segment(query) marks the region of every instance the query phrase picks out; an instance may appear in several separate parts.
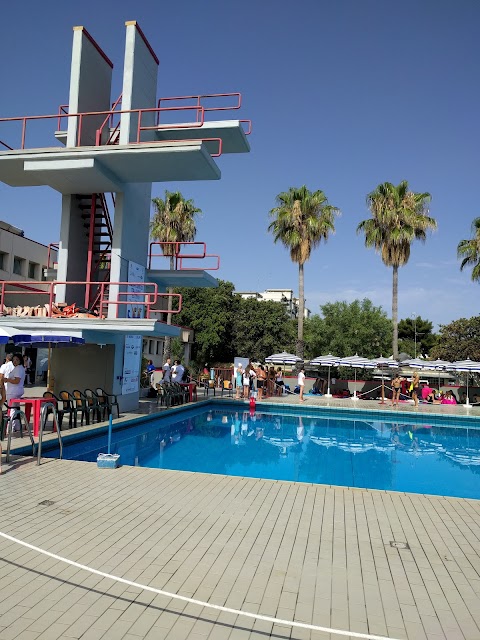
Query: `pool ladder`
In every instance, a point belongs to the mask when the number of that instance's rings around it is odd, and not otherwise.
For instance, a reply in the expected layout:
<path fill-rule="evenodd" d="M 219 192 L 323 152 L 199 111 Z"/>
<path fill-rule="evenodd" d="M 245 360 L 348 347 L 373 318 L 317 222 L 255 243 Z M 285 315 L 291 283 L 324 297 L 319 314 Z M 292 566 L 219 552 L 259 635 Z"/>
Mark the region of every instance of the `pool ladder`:
<path fill-rule="evenodd" d="M 41 456 L 43 433 L 47 421 L 49 409 L 53 415 L 53 423 L 56 429 L 59 443 L 59 449 L 60 453 L 59 458 L 61 459 L 63 455 L 63 445 L 57 411 L 55 404 L 48 402 L 43 404 L 41 411 L 39 437 L 37 453 L 37 465 L 41 464 Z M 35 457 L 35 444 L 30 425 L 26 418 L 25 413 L 17 407 L 8 417 L 6 423 L 6 428 L 8 432 L 6 458 L 6 462 L 10 462 L 10 454 L 13 422 L 17 420 L 20 422 L 20 434 L 23 438 L 23 430 L 22 426 L 23 424 L 28 432 L 32 447 L 32 456 Z"/>
<path fill-rule="evenodd" d="M 62 459 L 63 453 L 63 445 L 60 427 L 56 405 L 50 402 L 48 402 L 43 404 L 40 416 L 40 425 L 38 446 L 37 459 L 37 465 L 41 465 L 41 456 L 43 433 L 47 421 L 49 409 L 52 412 L 53 424 L 55 426 L 58 438 L 59 446 L 59 458 Z"/>

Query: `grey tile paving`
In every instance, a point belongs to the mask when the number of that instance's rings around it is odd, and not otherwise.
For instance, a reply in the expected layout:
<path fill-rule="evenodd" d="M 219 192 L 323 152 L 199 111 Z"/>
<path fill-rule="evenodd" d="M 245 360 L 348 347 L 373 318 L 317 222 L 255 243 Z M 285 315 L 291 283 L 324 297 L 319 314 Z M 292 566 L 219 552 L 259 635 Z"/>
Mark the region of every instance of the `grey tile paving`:
<path fill-rule="evenodd" d="M 79 562 L 139 582 L 217 604 L 315 624 L 409 640 L 434 639 L 480 639 L 480 501 L 323 486 L 128 467 L 109 472 L 85 463 L 49 460 L 37 468 L 31 460 L 15 460 L 1 477 L 1 531 Z M 138 640 L 142 638 L 212 640 L 277 637 L 314 639 L 340 636 L 287 628 L 190 605 L 92 575 L 0 538 L 0 640 L 15 638 L 46 640 L 65 638 Z M 411 550 L 393 549 L 388 543 L 393 539 L 408 541 Z M 355 406 L 383 408 L 376 403 L 360 402 Z M 343 401 L 329 401 L 330 406 L 352 406 Z M 422 406 L 418 412 L 438 411 L 438 407 Z M 39 505 L 45 498 L 55 503 L 50 506 Z M 311 404 L 322 404 L 322 399 L 312 398 Z M 480 415 L 479 409 L 470 409 L 470 415 Z"/>

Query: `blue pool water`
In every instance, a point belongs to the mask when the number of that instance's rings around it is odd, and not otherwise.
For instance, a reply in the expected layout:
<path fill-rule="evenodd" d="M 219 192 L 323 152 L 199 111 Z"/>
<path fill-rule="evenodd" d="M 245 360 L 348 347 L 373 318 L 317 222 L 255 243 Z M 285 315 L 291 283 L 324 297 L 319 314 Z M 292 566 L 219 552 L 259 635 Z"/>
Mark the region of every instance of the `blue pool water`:
<path fill-rule="evenodd" d="M 238 405 L 189 408 L 186 412 L 164 416 L 113 433 L 112 452 L 121 454 L 121 464 L 210 473 L 398 491 L 476 498 L 480 498 L 480 430 L 472 419 L 468 427 L 460 426 L 457 419 L 451 421 L 406 415 L 391 423 L 373 413 L 325 411 L 301 416 L 288 409 L 283 411 L 274 407 L 252 413 L 238 410 Z M 99 452 L 106 452 L 106 433 L 64 447 L 64 458 L 95 462 Z M 45 451 L 45 455 L 58 455 L 55 451 Z M 423 424 L 418 420 L 431 420 Z"/>

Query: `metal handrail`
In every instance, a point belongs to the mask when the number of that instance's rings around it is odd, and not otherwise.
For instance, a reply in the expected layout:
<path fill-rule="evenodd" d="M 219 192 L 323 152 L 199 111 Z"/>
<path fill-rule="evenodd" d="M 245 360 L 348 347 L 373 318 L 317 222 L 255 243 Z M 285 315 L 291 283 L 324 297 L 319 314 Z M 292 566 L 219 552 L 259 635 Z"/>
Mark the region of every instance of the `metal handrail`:
<path fill-rule="evenodd" d="M 174 270 L 191 270 L 214 271 L 220 269 L 220 256 L 216 254 L 207 254 L 206 243 L 194 241 L 194 242 L 187 241 L 183 242 L 179 241 L 152 241 L 149 246 L 148 263 L 148 269 L 152 269 L 152 258 L 167 258 L 174 257 Z M 183 267 L 183 259 L 204 259 L 206 258 L 216 258 L 216 266 L 208 267 L 203 266 L 199 267 Z M 182 253 L 182 247 L 186 246 L 190 247 L 194 245 L 200 246 L 199 252 Z M 155 246 L 159 246 L 162 253 L 154 253 L 152 249 Z"/>
<path fill-rule="evenodd" d="M 202 128 L 204 121 L 204 111 L 203 107 L 191 106 L 185 107 L 152 108 L 120 110 L 108 110 L 87 112 L 71 113 L 66 113 L 61 117 L 68 118 L 78 118 L 78 125 L 76 146 L 81 147 L 81 139 L 83 122 L 86 117 L 99 116 L 104 115 L 104 116 L 128 114 L 138 114 L 137 138 L 136 141 L 130 141 L 130 144 L 152 143 L 152 140 L 142 141 L 141 136 L 142 131 L 157 130 L 164 128 L 173 129 L 179 129 Z M 201 112 L 201 118 L 193 125 L 190 123 L 183 123 L 160 125 L 154 127 L 148 126 L 141 126 L 141 122 L 142 116 L 146 113 L 160 113 L 166 111 L 183 111 L 192 109 Z M 21 136 L 21 145 L 15 149 L 25 150 L 27 121 L 32 121 L 54 119 L 58 119 L 58 114 L 47 114 L 49 115 L 27 116 L 0 118 L 0 123 L 9 122 L 18 122 L 22 123 Z M 209 154 L 213 157 L 219 157 L 222 153 L 222 138 L 205 138 L 170 140 L 156 140 L 158 144 L 177 142 L 181 143 L 190 142 L 218 142 L 219 148 L 217 154 Z"/>
<path fill-rule="evenodd" d="M 48 296 L 48 304 L 47 317 L 54 317 L 53 308 L 57 285 L 72 285 L 99 286 L 101 294 L 100 305 L 100 314 L 112 305 L 118 307 L 134 304 L 145 308 L 145 317 L 149 319 L 151 307 L 156 304 L 158 299 L 173 297 L 178 298 L 178 308 L 174 310 L 165 310 L 164 313 L 174 315 L 180 313 L 182 305 L 182 295 L 178 293 L 158 293 L 158 284 L 150 282 L 104 281 L 64 281 L 54 280 L 49 282 L 37 281 L 0 281 L 0 308 L 4 308 L 5 296 L 13 291 L 6 290 L 6 287 L 13 287 L 16 295 L 25 295 L 34 293 Z M 117 299 L 109 299 L 109 288 L 113 285 L 126 288 L 127 290 L 117 292 Z M 32 285 L 45 287 L 45 289 L 31 289 Z M 132 291 L 131 287 L 138 287 L 139 291 Z"/>
<path fill-rule="evenodd" d="M 58 417 L 57 409 L 55 404 L 51 402 L 45 402 L 42 407 L 40 417 L 40 424 L 37 457 L 37 466 L 41 464 L 41 455 L 43 435 L 44 428 L 46 424 L 48 416 L 48 410 L 51 410 L 53 418 L 53 424 L 56 428 L 59 444 L 60 453 L 59 458 L 62 459 L 63 455 L 63 445 Z"/>
<path fill-rule="evenodd" d="M 11 437 L 12 437 L 13 424 L 15 420 L 19 420 L 20 424 L 20 435 L 23 439 L 22 421 L 24 423 L 29 434 L 30 439 L 32 446 L 32 456 L 36 455 L 35 454 L 35 444 L 30 425 L 26 418 L 25 413 L 18 408 L 13 408 L 15 409 L 11 409 L 6 422 L 6 427 L 8 434 L 7 440 L 6 463 L 10 462 Z"/>

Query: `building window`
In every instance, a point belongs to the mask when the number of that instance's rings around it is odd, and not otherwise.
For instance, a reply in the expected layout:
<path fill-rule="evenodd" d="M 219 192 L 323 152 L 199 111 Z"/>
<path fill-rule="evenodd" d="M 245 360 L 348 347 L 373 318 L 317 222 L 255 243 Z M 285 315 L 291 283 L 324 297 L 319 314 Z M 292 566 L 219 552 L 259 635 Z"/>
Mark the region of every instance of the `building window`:
<path fill-rule="evenodd" d="M 4 252 L 0 252 L 0 270 L 7 271 L 7 266 L 8 254 Z"/>
<path fill-rule="evenodd" d="M 37 278 L 37 274 L 39 265 L 37 263 L 29 262 L 28 269 L 28 278 L 32 280 L 36 280 Z"/>
<path fill-rule="evenodd" d="M 154 342 L 153 340 L 149 340 L 149 348 L 148 353 L 150 354 L 154 354 Z"/>
<path fill-rule="evenodd" d="M 156 355 L 160 355 L 160 357 L 163 353 L 163 341 L 159 340 L 157 341 L 156 350 Z"/>
<path fill-rule="evenodd" d="M 19 257 L 15 256 L 14 255 L 13 272 L 14 274 L 19 275 L 24 275 L 24 270 L 25 260 Z"/>
<path fill-rule="evenodd" d="M 47 266 L 45 265 L 43 265 L 41 269 L 41 280 L 46 282 L 47 278 L 45 274 L 46 270 L 47 270 Z"/>

